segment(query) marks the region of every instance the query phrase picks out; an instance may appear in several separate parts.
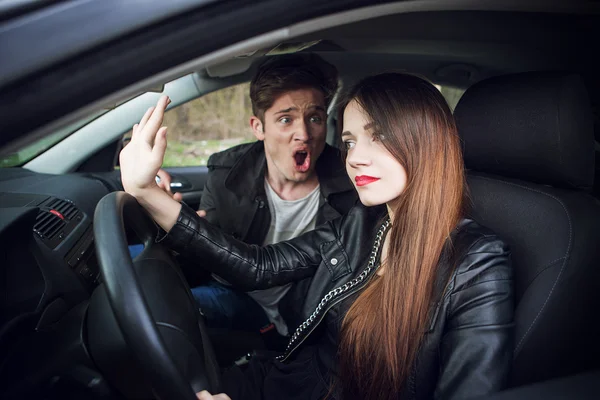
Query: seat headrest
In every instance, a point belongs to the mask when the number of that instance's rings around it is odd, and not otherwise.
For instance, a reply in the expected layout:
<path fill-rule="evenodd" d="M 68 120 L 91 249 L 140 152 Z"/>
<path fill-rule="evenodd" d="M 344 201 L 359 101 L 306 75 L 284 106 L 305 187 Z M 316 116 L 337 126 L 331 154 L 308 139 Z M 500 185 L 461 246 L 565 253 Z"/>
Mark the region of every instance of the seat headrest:
<path fill-rule="evenodd" d="M 594 174 L 594 145 L 593 120 L 590 101 L 582 80 L 578 75 L 560 72 L 536 72 L 501 76 L 482 81 L 469 88 L 462 97 L 454 112 L 460 136 L 464 143 L 465 164 L 468 169 L 554 186 L 589 190 L 593 186 Z"/>

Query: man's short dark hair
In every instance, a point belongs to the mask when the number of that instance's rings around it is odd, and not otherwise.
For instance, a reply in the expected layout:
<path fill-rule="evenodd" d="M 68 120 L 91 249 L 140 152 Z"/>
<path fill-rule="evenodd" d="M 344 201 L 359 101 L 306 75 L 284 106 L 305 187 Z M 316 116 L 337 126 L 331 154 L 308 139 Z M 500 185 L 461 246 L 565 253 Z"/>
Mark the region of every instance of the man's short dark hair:
<path fill-rule="evenodd" d="M 264 112 L 271 107 L 277 98 L 283 93 L 295 90 L 313 88 L 321 91 L 325 99 L 325 106 L 329 105 L 337 89 L 338 83 L 338 73 L 336 67 L 327 62 L 317 55 L 312 54 L 294 54 L 268 57 L 258 68 L 256 73 L 250 84 L 250 95 L 253 114 L 264 123 Z"/>

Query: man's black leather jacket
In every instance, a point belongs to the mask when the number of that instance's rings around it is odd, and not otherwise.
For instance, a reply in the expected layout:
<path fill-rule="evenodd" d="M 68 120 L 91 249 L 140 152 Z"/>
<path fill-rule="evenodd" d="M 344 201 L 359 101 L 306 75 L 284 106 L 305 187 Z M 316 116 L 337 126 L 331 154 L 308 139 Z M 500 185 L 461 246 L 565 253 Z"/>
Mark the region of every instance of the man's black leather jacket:
<path fill-rule="evenodd" d="M 209 175 L 201 197 L 200 209 L 206 211 L 206 219 L 214 225 L 219 227 L 225 232 L 249 244 L 263 244 L 271 223 L 271 215 L 264 187 L 266 168 L 266 157 L 263 141 L 257 141 L 252 143 L 239 145 L 221 152 L 211 155 L 208 161 Z M 321 198 L 321 205 L 317 213 L 317 221 L 318 225 L 346 214 L 357 202 L 357 193 L 347 175 L 340 151 L 326 144 L 323 152 L 316 162 L 315 171 L 319 179 Z"/>
<path fill-rule="evenodd" d="M 451 244 L 440 262 L 436 299 L 430 309 L 430 320 L 412 373 L 403 387 L 401 398 L 438 399 L 464 398 L 489 393 L 502 389 L 506 383 L 512 359 L 514 306 L 512 271 L 508 247 L 492 232 L 471 220 L 463 219 L 453 233 Z M 279 361 L 286 362 L 323 320 L 323 316 L 332 306 L 360 289 L 362 284 L 351 285 L 366 267 L 376 234 L 387 215 L 385 206 L 373 207 L 356 206 L 345 216 L 326 223 L 307 233 L 292 240 L 262 247 L 245 243 L 225 234 L 196 215 L 192 209 L 183 205 L 176 224 L 165 238 L 166 244 L 174 250 L 197 260 L 198 267 L 204 266 L 211 269 L 240 289 L 255 290 L 299 281 L 300 289 L 296 293 L 303 295 L 296 308 L 299 333 Z M 326 296 L 330 297 L 319 314 L 313 313 Z"/>

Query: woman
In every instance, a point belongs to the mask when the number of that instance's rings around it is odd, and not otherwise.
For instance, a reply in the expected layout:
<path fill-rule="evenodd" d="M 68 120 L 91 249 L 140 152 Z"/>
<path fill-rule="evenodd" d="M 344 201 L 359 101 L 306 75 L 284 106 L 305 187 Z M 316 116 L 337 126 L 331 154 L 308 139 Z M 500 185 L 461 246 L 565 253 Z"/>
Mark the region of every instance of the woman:
<path fill-rule="evenodd" d="M 340 107 L 343 122 L 340 137 L 346 149 L 346 168 L 362 202 L 342 217 L 288 242 L 263 247 L 249 246 L 223 234 L 157 187 L 153 178 L 161 165 L 166 145 L 166 128 L 159 128 L 168 99 L 164 98 L 135 125 L 132 141 L 120 154 L 123 187 L 139 201 L 166 232 L 165 242 L 177 251 L 196 258 L 233 284 L 249 291 L 301 280 L 295 289 L 304 302 L 296 304 L 295 313 L 285 317 L 299 321 L 286 352 L 275 359 L 253 359 L 245 372 L 234 369 L 224 375 L 224 391 L 233 398 L 302 399 L 342 398 L 347 399 L 463 398 L 495 392 L 505 386 L 512 357 L 513 288 L 508 249 L 495 234 L 465 217 L 465 180 L 459 140 L 451 111 L 438 90 L 428 82 L 409 74 L 389 73 L 363 79 L 344 98 Z"/>

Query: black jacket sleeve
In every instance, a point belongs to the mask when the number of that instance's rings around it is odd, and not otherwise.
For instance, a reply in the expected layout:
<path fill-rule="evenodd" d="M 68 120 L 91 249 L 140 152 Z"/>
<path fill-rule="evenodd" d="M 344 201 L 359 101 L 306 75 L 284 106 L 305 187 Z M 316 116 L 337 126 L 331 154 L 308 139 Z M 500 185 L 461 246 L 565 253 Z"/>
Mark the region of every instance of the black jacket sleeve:
<path fill-rule="evenodd" d="M 216 226 L 220 226 L 219 222 L 218 213 L 216 207 L 216 202 L 214 194 L 215 190 L 215 180 L 219 178 L 214 170 L 209 170 L 208 177 L 203 190 L 200 203 L 199 210 L 204 210 L 206 213 L 206 219 L 212 224 Z"/>
<path fill-rule="evenodd" d="M 279 286 L 312 276 L 321 262 L 320 243 L 332 240 L 335 231 L 334 224 L 330 222 L 289 241 L 266 246 L 249 245 L 223 233 L 219 228 L 213 226 L 195 213 L 191 208 L 183 204 L 176 223 L 164 239 L 165 244 L 188 259 L 194 259 L 199 265 L 219 275 L 241 290 L 253 290 Z"/>
<path fill-rule="evenodd" d="M 449 291 L 449 305 L 447 309 L 446 323 L 440 346 L 440 374 L 435 392 L 435 399 L 461 399 L 495 392 L 505 387 L 512 361 L 514 305 L 512 271 L 509 252 L 505 244 L 494 236 L 486 236 L 474 243 L 458 267 Z"/>

